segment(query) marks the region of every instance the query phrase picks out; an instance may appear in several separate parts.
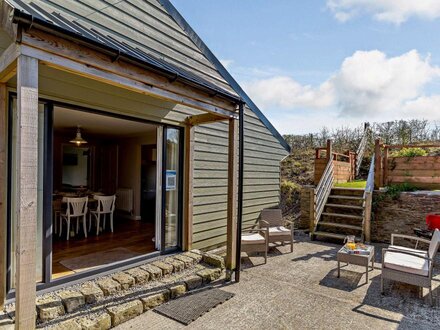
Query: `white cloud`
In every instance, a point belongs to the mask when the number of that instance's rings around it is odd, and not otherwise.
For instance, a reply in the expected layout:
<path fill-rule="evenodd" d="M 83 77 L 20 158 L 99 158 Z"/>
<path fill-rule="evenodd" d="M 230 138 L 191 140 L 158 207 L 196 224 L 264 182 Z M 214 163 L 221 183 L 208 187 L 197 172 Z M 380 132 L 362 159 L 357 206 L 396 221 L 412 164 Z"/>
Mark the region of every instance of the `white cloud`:
<path fill-rule="evenodd" d="M 227 69 L 229 69 L 234 62 L 234 60 L 228 59 L 220 59 L 221 64 Z"/>
<path fill-rule="evenodd" d="M 363 14 L 371 14 L 375 20 L 390 22 L 396 24 L 401 24 L 413 16 L 425 19 L 435 19 L 440 17 L 440 0 L 327 0 L 327 6 L 333 13 L 336 19 L 342 22 L 344 22 L 356 16 Z"/>
<path fill-rule="evenodd" d="M 265 108 L 272 106 L 274 106 L 286 109 L 298 107 L 317 108 L 324 108 L 332 105 L 334 102 L 333 95 L 334 97 L 333 87 L 330 82 L 325 82 L 317 88 L 314 88 L 308 85 L 303 86 L 292 78 L 285 76 L 276 76 L 271 78 L 252 81 L 248 83 L 243 84 L 244 88 L 253 96 L 256 102 Z"/>
<path fill-rule="evenodd" d="M 345 59 L 338 73 L 330 79 L 337 94 L 338 103 L 342 114 L 356 117 L 366 112 L 385 113 L 397 111 L 407 102 L 419 96 L 426 84 L 439 75 L 439 68 L 430 65 L 429 58 L 422 59 L 417 51 L 413 50 L 400 56 L 389 58 L 382 52 L 376 51 L 357 51 L 350 57 Z"/>
<path fill-rule="evenodd" d="M 429 56 L 424 59 L 415 49 L 399 56 L 387 57 L 385 53 L 375 50 L 370 51 L 358 51 L 343 61 L 339 70 L 318 86 L 303 85 L 290 76 L 275 75 L 269 78 L 265 77 L 257 77 L 241 84 L 256 103 L 263 108 L 282 131 L 286 132 L 282 127 L 292 125 L 292 122 L 299 123 L 301 118 L 311 122 L 316 126 L 326 122 L 330 125 L 338 122 L 345 125 L 351 122 L 358 124 L 362 120 L 381 121 L 409 118 L 422 118 L 438 120 L 440 116 L 440 95 L 424 95 L 426 87 L 436 79 L 440 79 L 440 68 L 431 64 Z"/>

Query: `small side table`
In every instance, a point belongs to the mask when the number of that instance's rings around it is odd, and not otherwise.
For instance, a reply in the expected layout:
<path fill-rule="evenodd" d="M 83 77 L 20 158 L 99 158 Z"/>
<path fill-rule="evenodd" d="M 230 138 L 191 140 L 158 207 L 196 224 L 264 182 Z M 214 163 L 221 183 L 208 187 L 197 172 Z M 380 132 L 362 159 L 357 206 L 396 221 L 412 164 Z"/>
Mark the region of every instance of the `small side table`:
<path fill-rule="evenodd" d="M 372 271 L 373 269 L 374 271 L 375 253 L 374 246 L 366 245 L 369 253 L 368 255 L 360 254 L 348 253 L 344 247 L 339 250 L 337 254 L 338 270 L 338 279 L 340 276 L 340 263 L 345 262 L 348 264 L 352 264 L 366 267 L 366 283 L 368 284 L 369 263 L 371 262 Z"/>

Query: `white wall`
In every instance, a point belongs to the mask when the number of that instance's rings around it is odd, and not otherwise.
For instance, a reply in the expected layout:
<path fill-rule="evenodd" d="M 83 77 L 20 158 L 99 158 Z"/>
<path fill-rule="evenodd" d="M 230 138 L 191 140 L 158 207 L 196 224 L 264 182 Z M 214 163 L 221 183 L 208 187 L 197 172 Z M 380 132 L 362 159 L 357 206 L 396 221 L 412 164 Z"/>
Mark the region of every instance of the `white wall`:
<path fill-rule="evenodd" d="M 78 162 L 76 166 L 74 165 L 63 165 L 62 176 L 63 174 L 62 183 L 65 184 L 69 184 L 73 186 L 87 186 L 88 184 L 87 176 L 88 156 L 84 155 L 84 151 L 88 151 L 88 148 L 80 148 L 72 146 L 73 147 L 67 146 L 63 146 L 63 154 L 76 154 Z"/>

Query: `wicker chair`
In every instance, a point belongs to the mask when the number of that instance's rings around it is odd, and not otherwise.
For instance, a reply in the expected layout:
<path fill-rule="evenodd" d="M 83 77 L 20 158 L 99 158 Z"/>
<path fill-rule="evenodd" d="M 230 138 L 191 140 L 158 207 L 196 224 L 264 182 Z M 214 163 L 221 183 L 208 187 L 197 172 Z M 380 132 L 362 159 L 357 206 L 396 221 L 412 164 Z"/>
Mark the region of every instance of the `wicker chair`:
<path fill-rule="evenodd" d="M 422 288 L 429 288 L 430 299 L 431 305 L 433 305 L 432 286 L 432 273 L 436 254 L 440 245 L 440 232 L 437 228 L 432 237 L 431 241 L 419 237 L 396 234 L 392 234 L 391 239 L 391 245 L 387 248 L 382 250 L 382 263 L 381 286 L 381 293 L 384 294 L 384 279 L 388 279 L 413 285 L 419 286 Z M 416 241 L 415 249 L 394 245 L 394 238 L 398 237 Z M 417 249 L 419 241 L 430 245 L 428 251 Z"/>
<path fill-rule="evenodd" d="M 264 253 L 265 263 L 267 263 L 268 241 L 269 243 L 268 237 L 269 239 L 268 228 L 264 229 L 248 229 L 242 230 L 241 243 L 241 252 L 244 252 L 248 254 L 255 252 L 260 253 Z"/>
<path fill-rule="evenodd" d="M 280 242 L 283 246 L 286 242 L 291 244 L 291 252 L 293 252 L 294 231 L 294 227 L 292 221 L 283 220 L 282 215 L 282 211 L 279 209 L 263 209 L 260 216 L 259 227 L 262 228 L 268 228 L 269 242 L 270 243 Z M 286 227 L 287 224 L 290 225 L 290 229 Z"/>

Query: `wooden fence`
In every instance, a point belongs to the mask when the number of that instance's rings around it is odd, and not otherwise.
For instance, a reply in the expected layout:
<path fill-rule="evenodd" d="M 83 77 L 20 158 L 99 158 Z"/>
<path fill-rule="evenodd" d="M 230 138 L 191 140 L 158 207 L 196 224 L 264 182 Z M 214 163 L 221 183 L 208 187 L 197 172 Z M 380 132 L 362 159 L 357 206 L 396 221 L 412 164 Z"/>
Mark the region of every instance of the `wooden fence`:
<path fill-rule="evenodd" d="M 344 154 L 332 152 L 332 141 L 328 139 L 326 148 L 316 148 L 315 160 L 314 177 L 314 182 L 317 186 L 329 162 L 329 157 L 332 157 L 334 182 L 338 183 L 350 181 L 354 179 L 356 174 L 356 152 L 348 151 Z"/>
<path fill-rule="evenodd" d="M 440 148 L 440 144 L 412 145 L 386 145 L 381 143 L 380 140 L 376 140 L 375 155 L 375 165 L 377 170 L 375 172 L 375 188 L 395 184 L 409 183 L 420 189 L 440 189 L 440 156 L 425 156 L 397 157 L 392 155 L 392 150 L 397 150 L 405 148 L 420 148 L 424 149 L 435 148 Z"/>

